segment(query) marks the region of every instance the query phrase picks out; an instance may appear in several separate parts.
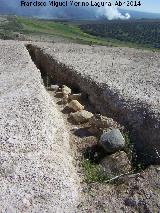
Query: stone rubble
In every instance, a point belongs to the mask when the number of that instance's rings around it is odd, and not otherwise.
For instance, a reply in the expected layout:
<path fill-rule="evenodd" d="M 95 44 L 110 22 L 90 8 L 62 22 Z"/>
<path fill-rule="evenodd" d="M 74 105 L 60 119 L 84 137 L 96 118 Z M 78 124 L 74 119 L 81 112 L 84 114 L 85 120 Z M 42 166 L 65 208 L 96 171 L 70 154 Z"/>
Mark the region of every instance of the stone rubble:
<path fill-rule="evenodd" d="M 70 88 L 65 85 L 64 86 L 63 84 L 62 89 L 63 96 L 70 95 L 72 92 Z"/>
<path fill-rule="evenodd" d="M 78 123 L 87 123 L 93 116 L 93 114 L 92 113 L 85 110 L 81 110 L 83 111 L 74 112 L 76 113 L 71 113 L 70 116 L 72 119 Z"/>
<path fill-rule="evenodd" d="M 74 111 L 77 112 L 75 111 L 79 111 L 84 110 L 84 106 L 80 104 L 77 100 L 71 100 L 73 101 L 69 102 L 68 107 Z"/>

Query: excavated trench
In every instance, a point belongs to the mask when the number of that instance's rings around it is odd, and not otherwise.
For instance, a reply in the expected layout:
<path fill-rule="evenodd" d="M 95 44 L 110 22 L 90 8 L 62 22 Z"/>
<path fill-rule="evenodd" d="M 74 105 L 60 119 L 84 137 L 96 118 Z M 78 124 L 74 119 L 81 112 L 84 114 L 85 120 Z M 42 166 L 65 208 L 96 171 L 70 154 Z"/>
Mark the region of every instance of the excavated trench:
<path fill-rule="evenodd" d="M 117 101 L 117 95 L 108 89 L 106 91 L 106 85 L 104 85 L 105 89 L 105 94 L 103 86 L 98 84 L 90 79 L 82 75 L 71 68 L 53 58 L 53 57 L 45 53 L 42 49 L 37 46 L 30 44 L 26 45 L 26 47 L 29 52 L 32 59 L 41 73 L 45 86 L 47 87 L 52 84 L 65 85 L 69 86 L 75 92 L 82 92 L 87 98 L 89 103 L 95 108 L 95 113 L 99 113 L 111 117 L 125 127 L 130 133 L 130 139 L 134 142 L 137 158 L 138 163 L 141 162 L 145 163 L 146 165 L 155 164 L 159 164 L 160 162 L 159 154 L 156 154 L 160 151 L 159 142 L 160 141 L 159 134 L 159 129 L 154 129 L 153 124 L 157 122 L 146 108 L 139 107 L 135 110 L 131 109 L 133 108 L 128 109 L 123 107 L 123 99 L 119 104 Z M 147 115 L 145 120 L 140 125 L 139 121 L 139 117 L 142 117 L 143 109 Z"/>

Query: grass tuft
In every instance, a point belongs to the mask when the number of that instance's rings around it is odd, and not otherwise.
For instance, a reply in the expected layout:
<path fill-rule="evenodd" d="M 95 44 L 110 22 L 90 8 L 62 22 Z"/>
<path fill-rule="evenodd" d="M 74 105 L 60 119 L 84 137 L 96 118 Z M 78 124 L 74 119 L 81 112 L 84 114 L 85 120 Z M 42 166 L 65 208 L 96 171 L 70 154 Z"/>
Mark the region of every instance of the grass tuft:
<path fill-rule="evenodd" d="M 89 183 L 97 182 L 102 183 L 105 181 L 110 179 L 104 172 L 102 167 L 98 164 L 93 163 L 89 160 L 88 159 L 84 159 L 82 162 L 82 166 L 84 171 L 85 177 L 86 182 Z"/>

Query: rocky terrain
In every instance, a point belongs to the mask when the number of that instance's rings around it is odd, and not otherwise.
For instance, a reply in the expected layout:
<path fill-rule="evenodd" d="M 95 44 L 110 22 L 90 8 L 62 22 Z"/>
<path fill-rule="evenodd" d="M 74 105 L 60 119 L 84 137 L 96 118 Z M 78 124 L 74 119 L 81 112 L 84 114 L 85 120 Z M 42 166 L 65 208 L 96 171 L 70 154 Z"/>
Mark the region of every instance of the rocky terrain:
<path fill-rule="evenodd" d="M 131 212 L 142 213 L 146 212 L 149 213 L 156 212 L 158 213 L 160 209 L 160 181 L 159 183 L 160 170 L 160 166 L 150 166 L 144 170 L 140 166 L 139 171 L 135 171 L 127 153 L 123 151 L 117 152 L 112 149 L 115 154 L 108 155 L 102 149 L 102 160 L 97 158 L 100 150 L 97 144 L 100 144 L 99 137 L 95 134 L 90 133 L 88 127 L 92 126 L 93 122 L 97 126 L 105 126 L 106 122 L 105 118 L 107 119 L 107 126 L 114 128 L 119 128 L 116 123 L 111 119 L 104 117 L 100 119 L 89 118 L 90 114 L 84 115 L 83 110 L 72 113 L 65 108 L 72 105 L 64 103 L 60 92 L 55 92 L 54 89 L 49 88 L 49 93 L 57 106 L 62 115 L 70 133 L 70 144 L 71 148 L 74 152 L 74 163 L 77 168 L 78 174 L 81 180 L 81 186 L 83 195 L 78 206 L 77 212 L 105 213 L 108 212 L 122 213 L 126 212 L 127 213 Z M 80 102 L 83 103 L 84 108 L 92 111 L 93 109 L 89 107 L 88 103 L 84 101 L 77 96 Z M 77 113 L 83 115 L 78 117 L 76 120 L 70 120 L 70 116 Z M 90 163 L 94 160 L 97 163 Z M 85 154 L 86 150 L 90 151 Z M 86 122 L 88 118 L 90 122 Z M 105 171 L 105 175 L 104 177 L 103 171 Z M 74 94 L 70 97 L 76 96 Z M 57 88 L 55 86 L 51 88 Z"/>
<path fill-rule="evenodd" d="M 43 86 L 40 73 L 32 61 L 23 43 L 19 43 L 10 41 L 0 41 L 0 212 L 51 212 L 75 212 L 80 193 L 78 176 L 73 165 L 69 143 L 69 134 L 63 120 L 62 116 L 58 111 L 55 104 L 50 97 Z"/>
<path fill-rule="evenodd" d="M 125 212 L 160 212 L 160 183 L 159 178 L 160 170 L 159 165 L 144 167 L 140 164 L 138 170 L 133 166 L 131 149 L 125 136 L 129 131 L 134 139 L 135 147 L 142 159 L 149 159 L 147 164 L 159 163 L 159 132 L 160 128 L 159 123 L 159 70 L 160 66 L 159 53 L 125 48 L 114 48 L 60 43 L 56 44 L 8 41 L 0 41 L 0 139 L 0 212 L 77 212 L 98 212 L 114 212 L 118 213 Z"/>
<path fill-rule="evenodd" d="M 141 156 L 150 162 L 159 162 L 160 160 L 156 152 L 160 153 L 160 115 L 160 89 L 159 85 L 160 71 L 160 67 L 159 52 L 148 51 L 125 48 L 116 48 L 70 44 L 56 43 L 54 44 L 38 44 L 30 46 L 30 53 L 37 66 L 41 68 L 43 74 L 51 77 L 53 81 L 58 81 L 61 83 L 67 83 L 71 86 L 80 90 L 87 94 L 90 102 L 95 106 L 96 110 L 102 114 L 112 117 L 124 125 L 127 126 L 130 131 Z"/>

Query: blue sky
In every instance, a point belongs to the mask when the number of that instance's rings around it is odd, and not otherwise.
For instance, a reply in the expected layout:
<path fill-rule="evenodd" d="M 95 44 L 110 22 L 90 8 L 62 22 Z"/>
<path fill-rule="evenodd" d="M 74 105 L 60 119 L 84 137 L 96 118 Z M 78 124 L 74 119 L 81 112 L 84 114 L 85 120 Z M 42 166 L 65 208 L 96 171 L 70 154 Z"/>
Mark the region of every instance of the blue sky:
<path fill-rule="evenodd" d="M 160 0 L 141 0 L 139 1 L 141 1 L 142 5 L 143 6 L 137 7 L 120 7 L 123 8 L 131 10 L 136 10 L 140 11 L 149 12 L 160 13 Z M 16 4 L 19 5 L 21 1 L 22 0 L 0 0 L 0 1 L 2 5 L 4 4 L 9 6 L 14 5 L 16 6 Z M 120 0 L 122 2 L 132 1 L 136 1 L 138 2 L 139 0 Z M 76 1 L 91 1 L 89 0 L 73 0 Z M 92 0 L 95 1 L 108 1 L 106 0 Z M 24 0 L 27 1 L 37 1 L 35 0 Z M 114 2 L 117 0 L 109 0 Z M 43 0 L 44 1 L 50 1 L 48 0 Z M 56 0 L 56 1 L 60 1 L 60 0 Z M 39 1 L 43 1 L 41 0 L 39 0 Z M 64 0 L 62 0 L 62 1 L 66 1 Z M 67 0 L 69 1 L 71 0 Z"/>
<path fill-rule="evenodd" d="M 128 8 L 129 7 L 125 7 L 126 9 L 129 8 L 127 9 L 140 11 L 145 12 L 147 12 L 160 13 L 160 0 L 141 0 L 141 2 L 142 6 L 138 7 L 132 7 L 134 8 L 130 7 Z"/>
<path fill-rule="evenodd" d="M 122 2 L 132 1 L 135 2 L 135 1 L 137 2 L 141 1 L 142 5 L 139 7 L 119 7 L 119 8 L 123 9 L 140 11 L 144 12 L 159 13 L 160 15 L 160 0 L 119 0 Z M 13 10 L 13 7 L 15 12 L 16 10 L 17 14 L 21 14 L 17 12 L 20 11 L 22 16 L 24 10 L 26 13 L 31 12 L 31 9 L 23 8 L 20 7 L 20 4 L 21 0 L 0 0 L 0 9 L 4 7 L 12 8 Z M 58 12 L 64 13 L 65 12 L 64 9 L 66 8 L 58 8 L 57 10 L 50 8 L 48 10 L 48 7 L 46 12 L 45 8 L 32 8 L 33 11 L 36 11 L 35 15 L 39 15 L 44 13 L 45 15 L 53 13 L 51 14 L 54 14 Z M 91 0 L 94 1 L 98 2 L 102 1 L 105 2 L 105 1 L 109 2 L 110 1 L 114 2 L 117 0 Z M 92 1 L 90 0 L 73 0 L 76 1 Z M 38 0 L 40 1 L 44 1 L 48 2 L 50 0 Z M 76 12 L 75 8 L 72 8 L 74 9 L 70 12 Z M 26 1 L 37 1 L 35 0 L 23 0 Z M 55 0 L 58 1 L 67 1 L 65 0 Z M 86 11 L 90 12 L 88 10 L 84 11 L 87 15 L 87 13 Z M 69 13 L 67 10 L 67 14 Z M 67 0 L 69 1 L 71 0 Z M 38 10 L 38 14 L 37 12 Z M 45 11 L 45 14 L 44 12 Z"/>

